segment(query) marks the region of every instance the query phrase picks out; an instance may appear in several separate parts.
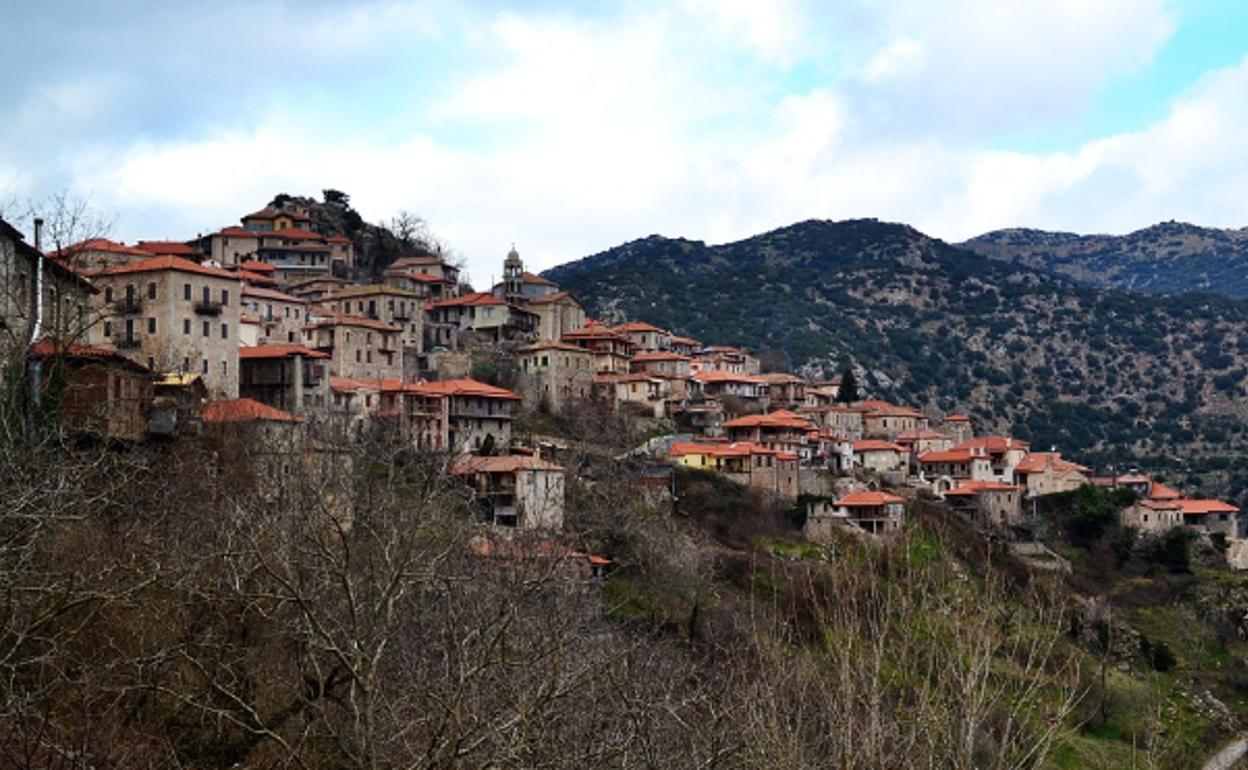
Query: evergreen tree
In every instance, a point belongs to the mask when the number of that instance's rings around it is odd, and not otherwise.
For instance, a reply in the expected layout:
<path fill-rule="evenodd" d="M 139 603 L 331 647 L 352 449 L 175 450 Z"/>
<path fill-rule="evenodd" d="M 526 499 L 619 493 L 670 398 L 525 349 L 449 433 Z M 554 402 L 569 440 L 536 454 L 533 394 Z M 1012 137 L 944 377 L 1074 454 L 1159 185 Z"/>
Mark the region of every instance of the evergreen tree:
<path fill-rule="evenodd" d="M 852 367 L 847 363 L 843 370 L 837 396 L 837 401 L 846 404 L 855 402 L 860 399 L 857 382 Z"/>

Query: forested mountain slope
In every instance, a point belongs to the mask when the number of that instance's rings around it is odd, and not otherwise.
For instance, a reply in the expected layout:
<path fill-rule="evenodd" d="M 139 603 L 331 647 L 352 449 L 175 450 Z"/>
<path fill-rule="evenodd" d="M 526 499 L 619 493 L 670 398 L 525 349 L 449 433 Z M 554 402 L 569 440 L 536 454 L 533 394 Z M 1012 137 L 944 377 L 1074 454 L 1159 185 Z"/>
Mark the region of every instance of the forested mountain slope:
<path fill-rule="evenodd" d="M 1244 375 L 1248 370 L 1248 304 L 1212 295 L 1153 296 L 1081 287 L 1070 278 L 979 256 L 898 224 L 855 219 L 843 222 L 807 221 L 734 243 L 710 246 L 701 242 L 650 236 L 550 270 L 546 275 L 577 294 L 595 315 L 649 321 L 709 342 L 741 345 L 812 373 L 834 374 L 847 361 L 862 369 L 871 393 L 935 410 L 971 412 L 981 430 L 1010 431 L 1046 448 L 1052 445 L 1083 461 L 1104 466 L 1138 464 L 1198 491 L 1244 498 L 1248 473 L 1235 462 L 1247 445 Z"/>

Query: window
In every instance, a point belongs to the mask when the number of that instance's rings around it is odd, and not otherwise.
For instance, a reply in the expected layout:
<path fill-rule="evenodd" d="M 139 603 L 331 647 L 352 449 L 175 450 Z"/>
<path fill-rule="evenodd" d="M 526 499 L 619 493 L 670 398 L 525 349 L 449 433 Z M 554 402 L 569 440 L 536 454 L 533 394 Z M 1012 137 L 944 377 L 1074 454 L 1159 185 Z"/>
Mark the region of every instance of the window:
<path fill-rule="evenodd" d="M 226 289 L 222 289 L 221 296 L 222 297 L 221 302 L 223 306 L 229 304 L 229 291 Z"/>
<path fill-rule="evenodd" d="M 226 360 L 222 360 L 220 364 L 221 374 L 223 377 L 227 376 L 228 370 L 228 365 Z"/>
<path fill-rule="evenodd" d="M 105 287 L 105 294 L 104 298 L 106 303 L 111 303 L 113 300 L 113 292 L 112 287 Z"/>
<path fill-rule="evenodd" d="M 204 358 L 201 363 L 201 368 L 202 374 L 208 374 L 208 359 Z"/>
<path fill-rule="evenodd" d="M 191 333 L 191 319 L 184 319 L 183 328 L 183 333 L 187 335 Z"/>
<path fill-rule="evenodd" d="M 228 323 L 221 323 L 221 335 L 222 339 L 228 339 L 229 337 L 228 327 Z"/>
<path fill-rule="evenodd" d="M 147 289 L 147 299 L 156 299 L 156 284 L 153 282 L 149 282 Z"/>
<path fill-rule="evenodd" d="M 189 358 L 184 357 L 181 367 L 181 372 L 185 374 L 185 373 L 189 372 Z"/>
<path fill-rule="evenodd" d="M 185 283 L 183 289 L 183 294 L 184 300 L 189 301 L 192 297 L 192 289 L 190 283 Z"/>
<path fill-rule="evenodd" d="M 156 319 L 153 317 L 149 317 L 147 320 L 147 332 L 150 334 L 155 334 L 156 330 Z"/>
<path fill-rule="evenodd" d="M 204 320 L 202 326 L 202 336 L 206 337 L 210 336 L 210 321 Z"/>
<path fill-rule="evenodd" d="M 105 321 L 103 325 L 103 332 L 105 337 L 112 337 L 111 328 L 111 324 L 109 321 Z"/>
<path fill-rule="evenodd" d="M 154 371 L 155 369 L 155 363 L 154 358 L 149 356 L 147 359 L 148 368 Z"/>

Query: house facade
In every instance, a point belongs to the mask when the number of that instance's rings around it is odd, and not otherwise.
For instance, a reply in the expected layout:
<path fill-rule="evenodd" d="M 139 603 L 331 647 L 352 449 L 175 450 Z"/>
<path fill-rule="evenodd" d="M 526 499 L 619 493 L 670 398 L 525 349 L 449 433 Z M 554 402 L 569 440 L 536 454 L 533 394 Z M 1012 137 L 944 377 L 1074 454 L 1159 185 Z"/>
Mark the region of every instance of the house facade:
<path fill-rule="evenodd" d="M 200 373 L 211 397 L 219 399 L 238 397 L 239 328 L 242 303 L 242 284 L 236 275 L 177 257 L 163 256 L 123 265 L 96 273 L 93 280 L 101 291 L 96 295 L 97 307 L 103 318 L 93 335 L 97 344 L 113 346 L 127 357 L 154 370 Z"/>

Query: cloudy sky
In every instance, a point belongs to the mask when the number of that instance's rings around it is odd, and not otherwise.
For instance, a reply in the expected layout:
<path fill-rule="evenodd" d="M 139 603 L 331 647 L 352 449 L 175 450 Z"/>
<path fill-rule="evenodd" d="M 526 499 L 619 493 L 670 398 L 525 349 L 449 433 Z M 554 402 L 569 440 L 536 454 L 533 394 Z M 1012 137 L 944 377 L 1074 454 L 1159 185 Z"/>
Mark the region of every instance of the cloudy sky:
<path fill-rule="evenodd" d="M 531 268 L 540 269 L 652 233 L 722 242 L 806 218 L 876 217 L 907 222 L 951 241 L 1005 225 L 1119 233 L 1171 218 L 1218 226 L 1248 226 L 1248 7 L 1240 0 L 842 0 L 671 0 L 667 2 L 512 3 L 275 1 L 0 0 L 5 42 L 0 94 L 0 201 L 29 200 L 67 189 L 110 216 L 118 240 L 185 238 L 229 224 L 278 193 L 315 194 L 327 186 L 347 191 L 366 219 L 383 222 L 402 209 L 419 214 L 465 259 L 477 283 L 489 280 L 513 240 Z"/>

